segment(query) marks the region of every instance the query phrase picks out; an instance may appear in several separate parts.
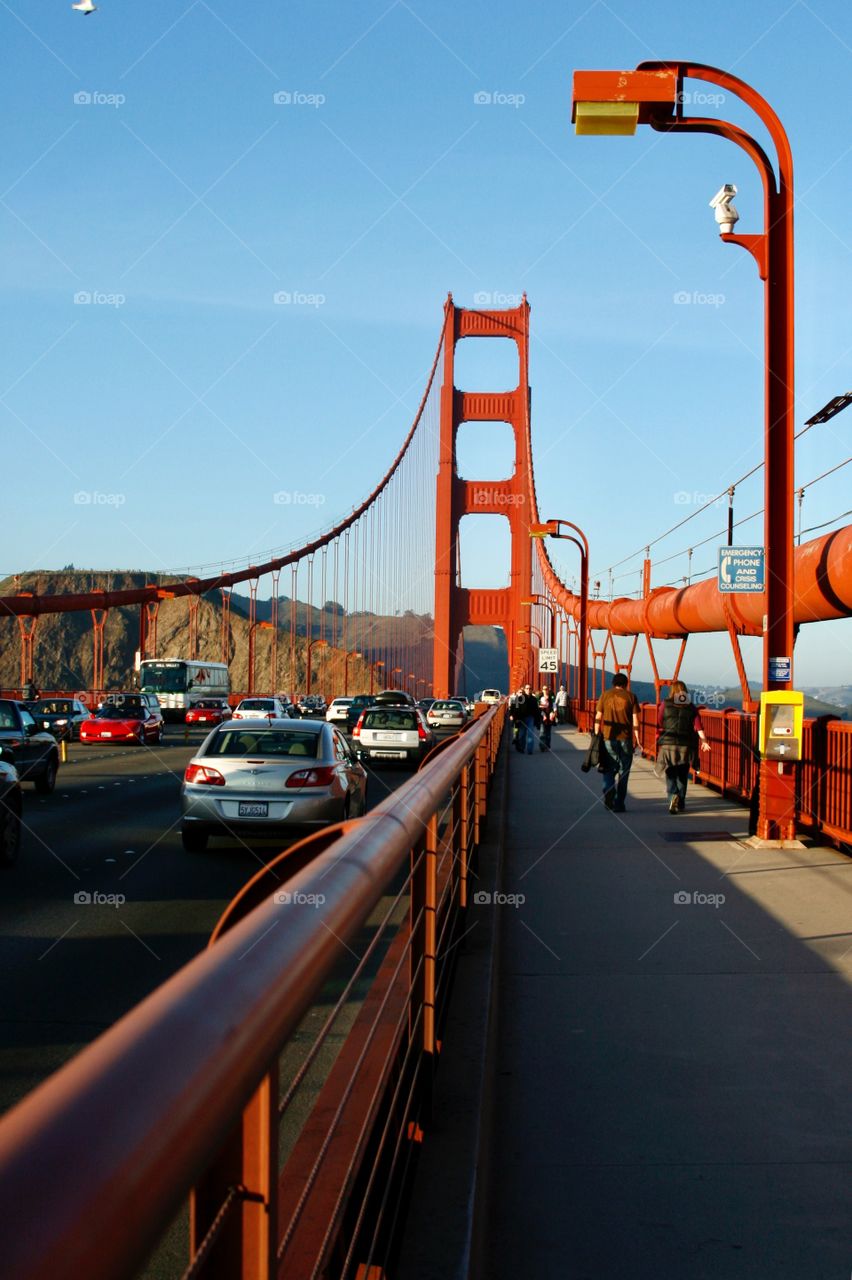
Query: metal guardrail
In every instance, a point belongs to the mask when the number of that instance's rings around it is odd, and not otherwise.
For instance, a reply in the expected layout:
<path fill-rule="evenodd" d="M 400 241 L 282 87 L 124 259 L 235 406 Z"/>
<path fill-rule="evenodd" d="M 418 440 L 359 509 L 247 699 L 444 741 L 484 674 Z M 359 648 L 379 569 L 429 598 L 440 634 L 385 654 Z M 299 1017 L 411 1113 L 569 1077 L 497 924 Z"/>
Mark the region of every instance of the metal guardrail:
<path fill-rule="evenodd" d="M 798 772 L 797 810 L 799 824 L 815 833 L 844 844 L 852 844 L 852 723 L 821 717 L 804 722 L 802 757 Z M 757 781 L 758 763 L 756 748 L 758 728 L 756 715 L 731 709 L 717 710 L 701 708 L 701 718 L 711 749 L 708 756 L 702 756 L 698 781 L 746 803 L 750 801 Z M 656 736 L 656 705 L 643 703 L 640 726 L 643 750 L 653 752 Z"/>
<path fill-rule="evenodd" d="M 223 922 L 218 940 L 16 1107 L 0 1123 L 0 1252 L 3 1280 L 102 1280 L 133 1276 L 150 1254 L 191 1188 L 193 1277 L 365 1276 L 387 1246 L 398 1205 L 387 1195 L 423 1134 L 456 941 L 463 937 L 468 890 L 505 718 L 505 704 L 493 708 L 372 813 L 303 841 L 247 887 Z M 282 1091 L 278 1057 L 344 950 L 389 891 L 394 897 L 381 923 L 388 947 L 360 1013 L 280 1174 L 278 1135 L 297 1080 Z M 374 939 L 319 1035 L 326 1038 L 351 986 L 374 951 Z M 392 915 L 408 897 L 407 923 L 396 929 Z"/>
<path fill-rule="evenodd" d="M 817 834 L 844 845 L 852 845 L 852 723 L 825 716 L 804 721 L 802 760 L 799 768 L 797 804 L 799 824 Z M 697 780 L 745 803 L 750 802 L 757 779 L 757 714 L 730 709 L 717 710 L 701 707 L 702 720 L 711 748 L 709 757 L 703 757 Z M 656 737 L 656 704 L 646 703 L 641 706 L 640 733 L 643 751 L 653 753 Z M 577 699 L 570 699 L 569 718 L 584 732 L 590 732 L 594 721 L 594 702 L 582 710 Z"/>

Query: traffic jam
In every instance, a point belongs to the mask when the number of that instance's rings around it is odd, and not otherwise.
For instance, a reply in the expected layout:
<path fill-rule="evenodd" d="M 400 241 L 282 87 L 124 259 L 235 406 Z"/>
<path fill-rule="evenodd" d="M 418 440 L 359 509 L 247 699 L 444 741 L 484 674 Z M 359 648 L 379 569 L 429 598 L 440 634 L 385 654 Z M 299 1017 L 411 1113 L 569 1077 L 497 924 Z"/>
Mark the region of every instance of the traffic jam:
<path fill-rule="evenodd" d="M 142 772 L 134 752 L 152 756 L 146 767 L 156 767 L 158 756 L 181 785 L 174 823 L 185 852 L 200 853 L 213 838 L 225 842 L 300 838 L 327 825 L 365 814 L 371 775 L 377 800 L 400 783 L 390 773 L 416 770 L 439 742 L 465 729 L 480 707 L 501 699 L 499 690 L 484 690 L 474 698 L 420 699 L 400 690 L 335 697 L 328 702 L 317 693 L 293 699 L 285 694 L 230 697 L 226 666 L 177 661 L 144 663 L 138 688 L 106 694 L 97 704 L 86 694 L 0 698 L 0 867 L 14 867 L 26 842 L 27 816 L 33 803 L 44 804 L 58 790 L 62 799 L 72 798 L 62 787 L 72 776 L 83 782 L 82 796 L 119 785 L 127 770 Z"/>

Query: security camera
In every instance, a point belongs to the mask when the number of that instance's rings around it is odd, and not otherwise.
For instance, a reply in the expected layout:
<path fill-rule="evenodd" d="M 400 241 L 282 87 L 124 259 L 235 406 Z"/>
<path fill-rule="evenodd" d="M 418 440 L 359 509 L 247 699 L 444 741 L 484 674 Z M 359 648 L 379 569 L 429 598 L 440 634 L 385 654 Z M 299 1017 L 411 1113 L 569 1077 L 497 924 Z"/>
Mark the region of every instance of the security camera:
<path fill-rule="evenodd" d="M 731 234 L 735 224 L 739 219 L 739 215 L 731 202 L 737 193 L 736 185 L 726 183 L 714 196 L 708 204 L 715 210 L 715 219 L 719 227 L 720 234 Z"/>

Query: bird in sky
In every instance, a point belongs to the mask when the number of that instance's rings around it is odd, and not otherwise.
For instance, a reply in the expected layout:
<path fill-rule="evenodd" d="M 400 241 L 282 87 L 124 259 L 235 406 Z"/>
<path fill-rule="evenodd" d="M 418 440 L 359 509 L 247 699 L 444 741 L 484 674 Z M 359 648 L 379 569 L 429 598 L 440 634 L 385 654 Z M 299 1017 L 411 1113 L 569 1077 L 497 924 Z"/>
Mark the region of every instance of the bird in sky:
<path fill-rule="evenodd" d="M 72 9 L 80 11 L 85 14 L 88 15 L 96 11 L 97 7 L 93 2 L 93 0 L 78 0 L 80 1 L 71 5 Z"/>

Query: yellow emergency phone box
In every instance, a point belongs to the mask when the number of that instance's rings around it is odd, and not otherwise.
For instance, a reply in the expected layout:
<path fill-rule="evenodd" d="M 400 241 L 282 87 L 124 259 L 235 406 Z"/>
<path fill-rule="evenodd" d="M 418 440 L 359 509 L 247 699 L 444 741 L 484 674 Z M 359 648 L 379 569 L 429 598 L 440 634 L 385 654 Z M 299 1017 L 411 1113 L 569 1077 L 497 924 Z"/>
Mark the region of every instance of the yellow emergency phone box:
<path fill-rule="evenodd" d="M 759 744 L 762 757 L 780 761 L 799 761 L 802 754 L 803 710 L 804 697 L 802 692 L 780 690 L 760 692 Z"/>

